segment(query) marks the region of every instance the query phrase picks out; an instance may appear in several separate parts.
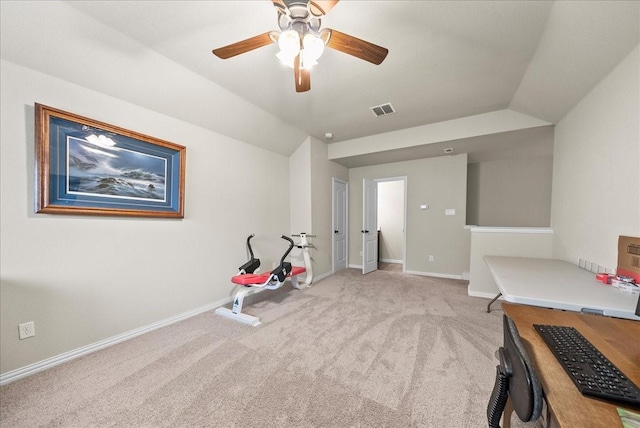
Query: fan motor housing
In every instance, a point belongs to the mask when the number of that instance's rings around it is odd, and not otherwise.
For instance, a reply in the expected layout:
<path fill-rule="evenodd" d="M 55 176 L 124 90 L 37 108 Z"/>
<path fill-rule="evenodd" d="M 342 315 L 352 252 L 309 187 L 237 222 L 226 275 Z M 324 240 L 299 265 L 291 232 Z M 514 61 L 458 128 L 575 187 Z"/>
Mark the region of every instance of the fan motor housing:
<path fill-rule="evenodd" d="M 286 10 L 278 9 L 278 24 L 281 30 L 281 31 L 294 30 L 302 34 L 308 31 L 311 31 L 316 33 L 320 30 L 321 24 L 321 19 L 313 15 L 310 11 L 308 6 L 308 2 L 302 1 L 291 1 L 289 2 L 285 2 L 287 9 Z"/>

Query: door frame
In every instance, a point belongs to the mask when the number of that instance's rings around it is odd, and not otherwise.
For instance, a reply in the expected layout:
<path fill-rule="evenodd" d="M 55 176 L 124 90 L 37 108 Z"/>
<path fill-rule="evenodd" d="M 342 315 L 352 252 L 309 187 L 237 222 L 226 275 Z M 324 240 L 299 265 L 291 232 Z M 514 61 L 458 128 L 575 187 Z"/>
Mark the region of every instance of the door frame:
<path fill-rule="evenodd" d="M 399 176 L 395 177 L 379 178 L 372 180 L 376 183 L 384 182 L 403 181 L 404 196 L 403 217 L 403 226 L 402 265 L 402 272 L 406 274 L 407 264 L 407 209 L 408 203 L 407 199 L 408 193 L 408 176 Z M 363 205 L 363 212 L 365 208 Z M 378 205 L 379 203 L 379 197 L 378 199 Z"/>
<path fill-rule="evenodd" d="M 336 206 L 335 207 L 336 182 L 338 182 L 345 185 L 346 190 L 345 197 L 346 198 L 345 205 L 345 268 L 349 268 L 349 186 L 349 182 L 332 176 L 332 211 L 331 228 L 332 268 L 332 273 L 335 273 L 335 256 L 336 258 L 335 249 L 335 228 Z"/>

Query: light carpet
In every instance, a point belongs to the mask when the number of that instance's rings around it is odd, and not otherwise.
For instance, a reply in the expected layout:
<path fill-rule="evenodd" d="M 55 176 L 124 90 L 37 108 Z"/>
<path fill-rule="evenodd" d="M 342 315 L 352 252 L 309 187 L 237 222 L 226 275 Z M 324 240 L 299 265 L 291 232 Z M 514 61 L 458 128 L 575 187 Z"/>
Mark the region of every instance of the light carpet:
<path fill-rule="evenodd" d="M 467 281 L 422 277 L 382 270 L 366 275 L 348 268 L 301 291 L 287 287 L 250 296 L 245 302 L 245 312 L 260 317 L 263 325 L 253 328 L 208 312 L 83 357 L 0 388 L 0 424 L 3 428 L 45 426 L 78 427 L 102 426 L 155 427 L 486 427 L 486 407 L 493 385 L 497 361 L 494 354 L 502 341 L 502 311 L 497 303 L 492 313 L 486 314 L 487 299 L 467 297 Z M 537 426 L 520 423 L 514 415 L 514 427 Z"/>

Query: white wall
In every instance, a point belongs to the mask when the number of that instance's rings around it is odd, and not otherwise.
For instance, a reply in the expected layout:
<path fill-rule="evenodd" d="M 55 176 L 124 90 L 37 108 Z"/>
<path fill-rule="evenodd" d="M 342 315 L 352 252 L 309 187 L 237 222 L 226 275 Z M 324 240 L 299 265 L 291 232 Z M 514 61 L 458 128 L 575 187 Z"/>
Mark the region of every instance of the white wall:
<path fill-rule="evenodd" d="M 408 273 L 458 278 L 468 271 L 470 242 L 469 231 L 464 229 L 466 214 L 466 190 L 467 154 L 448 156 L 349 169 L 349 265 L 362 265 L 362 238 L 361 234 L 363 211 L 362 180 L 407 176 L 407 216 L 406 269 Z M 456 209 L 456 216 L 444 216 L 447 208 Z M 431 207 L 427 210 L 419 210 L 420 204 L 427 204 Z M 433 263 L 428 260 L 429 254 L 434 256 Z"/>
<path fill-rule="evenodd" d="M 551 194 L 553 163 L 553 156 L 524 159 L 516 159 L 500 160 L 469 164 L 468 169 L 467 204 L 467 224 L 482 226 L 525 227 L 546 227 L 550 226 Z"/>
<path fill-rule="evenodd" d="M 290 182 L 290 206 L 282 205 L 281 209 L 288 209 L 290 213 L 291 222 L 290 233 L 298 233 L 302 232 L 311 233 L 312 228 L 311 219 L 312 209 L 311 185 L 311 170 L 310 166 L 311 148 L 310 136 L 300 146 L 289 158 Z M 278 189 L 273 189 L 272 193 L 275 201 L 278 196 Z M 283 235 L 288 231 L 282 230 Z M 272 208 L 277 209 L 276 204 Z"/>
<path fill-rule="evenodd" d="M 244 245 L 247 234 L 254 232 L 256 255 L 268 266 L 282 248 L 276 237 L 289 229 L 289 166 L 287 158 L 155 112 L 2 60 L 0 64 L 0 142 L 0 227 L 1 231 L 0 252 L 0 372 L 4 373 L 191 310 L 220 302 L 231 296 L 233 288 L 229 279 L 247 258 Z M 186 146 L 185 216 L 184 220 L 75 216 L 34 214 L 34 101 Z M 17 324 L 35 320 L 36 337 L 18 341 Z"/>
<path fill-rule="evenodd" d="M 380 251 L 378 260 L 398 263 L 403 260 L 404 216 L 404 181 L 385 181 L 378 183 L 378 228 L 381 232 L 379 245 Z"/>
<path fill-rule="evenodd" d="M 617 266 L 617 244 L 619 235 L 640 236 L 640 117 L 640 65 L 639 48 L 637 47 L 623 61 L 586 96 L 556 125 L 555 132 L 551 224 L 554 230 L 553 257 L 577 264 L 580 258 L 605 266 Z"/>

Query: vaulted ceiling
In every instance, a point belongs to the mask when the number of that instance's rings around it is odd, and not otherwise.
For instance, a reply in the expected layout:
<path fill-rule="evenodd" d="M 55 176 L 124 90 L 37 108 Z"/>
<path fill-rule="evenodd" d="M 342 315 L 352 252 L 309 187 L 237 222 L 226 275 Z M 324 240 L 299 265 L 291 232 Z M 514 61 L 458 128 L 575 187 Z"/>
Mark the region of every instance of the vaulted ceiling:
<path fill-rule="evenodd" d="M 341 1 L 322 19 L 322 25 L 389 48 L 388 58 L 378 66 L 328 48 L 311 72 L 311 90 L 300 94 L 294 91 L 293 73 L 276 59 L 277 45 L 270 45 L 223 61 L 213 55 L 210 50 L 271 30 L 278 30 L 275 10 L 270 0 L 251 1 L 97 1 L 1 2 L 1 59 L 21 64 L 267 149 L 288 155 L 309 135 L 332 144 L 378 134 L 507 109 L 555 124 L 640 42 L 640 2 L 629 1 Z M 398 113 L 376 119 L 368 107 L 391 102 Z M 325 140 L 326 132 L 333 133 L 333 139 Z"/>

